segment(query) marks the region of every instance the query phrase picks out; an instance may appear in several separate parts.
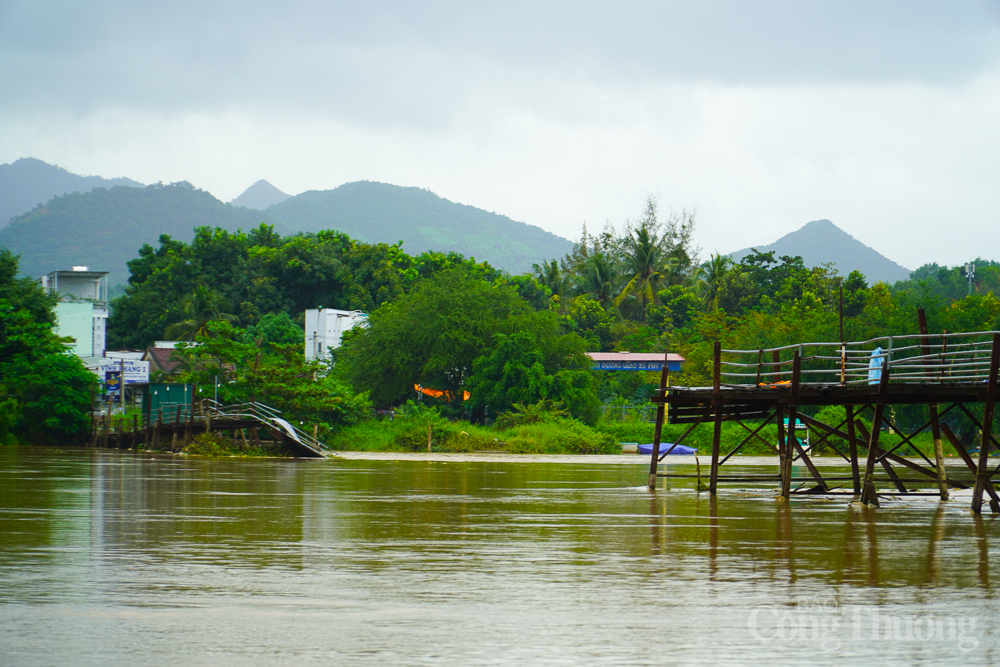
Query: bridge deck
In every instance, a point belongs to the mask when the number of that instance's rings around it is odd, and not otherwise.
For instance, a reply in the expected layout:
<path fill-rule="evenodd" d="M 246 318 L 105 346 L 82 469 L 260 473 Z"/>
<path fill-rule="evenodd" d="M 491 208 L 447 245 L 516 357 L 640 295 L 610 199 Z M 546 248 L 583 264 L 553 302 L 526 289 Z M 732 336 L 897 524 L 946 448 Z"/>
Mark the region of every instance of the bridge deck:
<path fill-rule="evenodd" d="M 992 430 L 1000 364 L 1000 332 L 979 332 L 930 336 L 921 310 L 921 334 L 853 343 L 807 343 L 764 350 L 723 350 L 718 342 L 714 346 L 711 387 L 668 387 L 669 370 L 662 370 L 659 390 L 651 400 L 658 407 L 648 486 L 655 488 L 657 478 L 675 476 L 657 471 L 658 462 L 666 455 L 659 447 L 664 421 L 690 426 L 674 444 L 680 444 L 700 423 L 713 425 L 713 442 L 709 493 L 716 494 L 719 482 L 741 480 L 720 475 L 720 467 L 750 441 L 766 442 L 778 457 L 781 497 L 790 498 L 793 462 L 804 463 L 814 484 L 803 493 L 833 493 L 829 482 L 844 480 L 824 478 L 809 456 L 820 443 L 835 438 L 847 442 L 846 451 L 833 448 L 852 468 L 853 491 L 863 503 L 879 504 L 876 481 L 890 482 L 900 494 L 922 493 L 912 485 L 935 485 L 943 500 L 948 498 L 948 488 L 973 488 L 972 510 L 980 513 L 985 493 L 993 513 L 1000 513 L 1000 500 L 991 479 L 1000 469 L 989 467 L 988 454 L 991 446 L 1000 449 Z M 965 414 L 982 432 L 977 463 L 940 418 L 953 409 Z M 929 421 L 908 435 L 885 415 L 886 404 L 928 405 Z M 927 466 L 899 456 L 896 452 L 926 428 L 932 431 L 935 448 L 934 462 L 916 450 Z M 952 445 L 974 478 L 949 477 L 944 467 L 942 434 Z M 746 438 L 723 458 L 720 448 L 722 422 L 738 422 L 747 432 Z M 827 424 L 799 412 L 802 406 L 842 406 L 844 417 L 837 424 Z M 879 435 L 885 425 L 903 439 L 888 451 L 879 445 Z M 777 427 L 777 443 L 770 443 L 760 434 L 764 426 L 773 422 Z M 798 436 L 800 422 L 818 437 L 812 444 L 801 442 Z M 912 479 L 901 478 L 895 467 L 904 467 L 920 476 Z M 982 418 L 968 408 L 966 404 L 983 404 Z M 871 432 L 859 417 L 870 410 Z M 878 481 L 874 472 L 878 464 L 888 476 Z M 861 451 L 868 451 L 864 462 L 859 461 Z"/>

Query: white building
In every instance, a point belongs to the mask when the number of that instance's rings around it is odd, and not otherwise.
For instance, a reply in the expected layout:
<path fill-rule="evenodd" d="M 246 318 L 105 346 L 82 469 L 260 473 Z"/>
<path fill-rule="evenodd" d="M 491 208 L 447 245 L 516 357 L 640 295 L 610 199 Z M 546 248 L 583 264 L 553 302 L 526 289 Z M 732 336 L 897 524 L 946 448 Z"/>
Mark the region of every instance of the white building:
<path fill-rule="evenodd" d="M 49 292 L 58 294 L 60 301 L 56 307 L 56 334 L 73 339 L 72 348 L 78 357 L 103 357 L 106 349 L 106 323 L 108 316 L 108 271 L 91 271 L 85 266 L 74 266 L 71 271 L 55 271 L 39 279 L 41 284 Z"/>
<path fill-rule="evenodd" d="M 310 360 L 324 357 L 329 350 L 339 347 L 343 332 L 367 321 L 368 316 L 360 311 L 347 311 L 331 309 L 311 309 L 305 311 L 305 359 Z"/>

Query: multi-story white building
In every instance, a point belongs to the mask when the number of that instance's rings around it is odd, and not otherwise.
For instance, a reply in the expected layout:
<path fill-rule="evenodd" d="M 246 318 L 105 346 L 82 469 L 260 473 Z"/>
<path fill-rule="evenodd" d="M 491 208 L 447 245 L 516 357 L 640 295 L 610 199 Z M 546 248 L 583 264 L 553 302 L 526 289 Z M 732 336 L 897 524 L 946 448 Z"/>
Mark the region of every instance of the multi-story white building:
<path fill-rule="evenodd" d="M 40 279 L 41 286 L 49 291 L 58 294 L 60 300 L 56 307 L 56 331 L 58 335 L 73 339 L 71 346 L 75 354 L 80 357 L 103 357 L 106 349 L 106 323 L 108 316 L 108 271 L 91 271 L 85 266 L 75 266 L 69 271 L 54 271 Z"/>
<path fill-rule="evenodd" d="M 360 311 L 347 311 L 331 309 L 311 309 L 305 311 L 305 358 L 308 360 L 325 357 L 329 350 L 339 347 L 343 332 L 365 322 L 369 316 Z"/>

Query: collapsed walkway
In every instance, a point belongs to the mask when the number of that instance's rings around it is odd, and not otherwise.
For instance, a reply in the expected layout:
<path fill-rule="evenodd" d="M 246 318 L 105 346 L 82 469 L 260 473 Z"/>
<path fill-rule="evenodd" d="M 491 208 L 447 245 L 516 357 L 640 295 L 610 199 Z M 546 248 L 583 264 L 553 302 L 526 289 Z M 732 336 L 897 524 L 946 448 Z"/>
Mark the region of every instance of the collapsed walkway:
<path fill-rule="evenodd" d="M 146 449 L 177 452 L 189 444 L 196 435 L 211 432 L 239 433 L 246 447 L 252 439 L 255 446 L 260 446 L 260 431 L 264 432 L 295 456 L 311 458 L 326 458 L 331 451 L 323 443 L 281 418 L 280 412 L 259 402 L 224 405 L 207 399 L 184 405 L 179 405 L 157 410 L 155 414 L 126 416 L 92 415 L 90 446 L 123 449 Z"/>

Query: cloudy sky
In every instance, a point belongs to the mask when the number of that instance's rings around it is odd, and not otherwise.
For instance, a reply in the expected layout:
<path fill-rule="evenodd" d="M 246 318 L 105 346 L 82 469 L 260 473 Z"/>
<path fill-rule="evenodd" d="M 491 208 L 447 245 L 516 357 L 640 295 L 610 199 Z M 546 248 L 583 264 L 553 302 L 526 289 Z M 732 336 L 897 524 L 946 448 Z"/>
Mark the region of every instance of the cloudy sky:
<path fill-rule="evenodd" d="M 440 196 L 510 216 L 575 240 L 584 222 L 592 229 L 638 216 L 647 193 L 657 195 L 664 210 L 697 209 L 699 242 L 705 253 L 767 243 L 811 220 L 826 218 L 909 269 L 931 261 L 956 265 L 976 256 L 1000 258 L 1000 0 L 864 2 L 523 2 L 485 3 L 184 2 L 0 0 L 0 164 L 30 155 L 85 175 L 126 176 L 145 182 L 187 180 L 228 202 L 260 177 L 291 194 L 364 179 L 430 188 Z"/>

